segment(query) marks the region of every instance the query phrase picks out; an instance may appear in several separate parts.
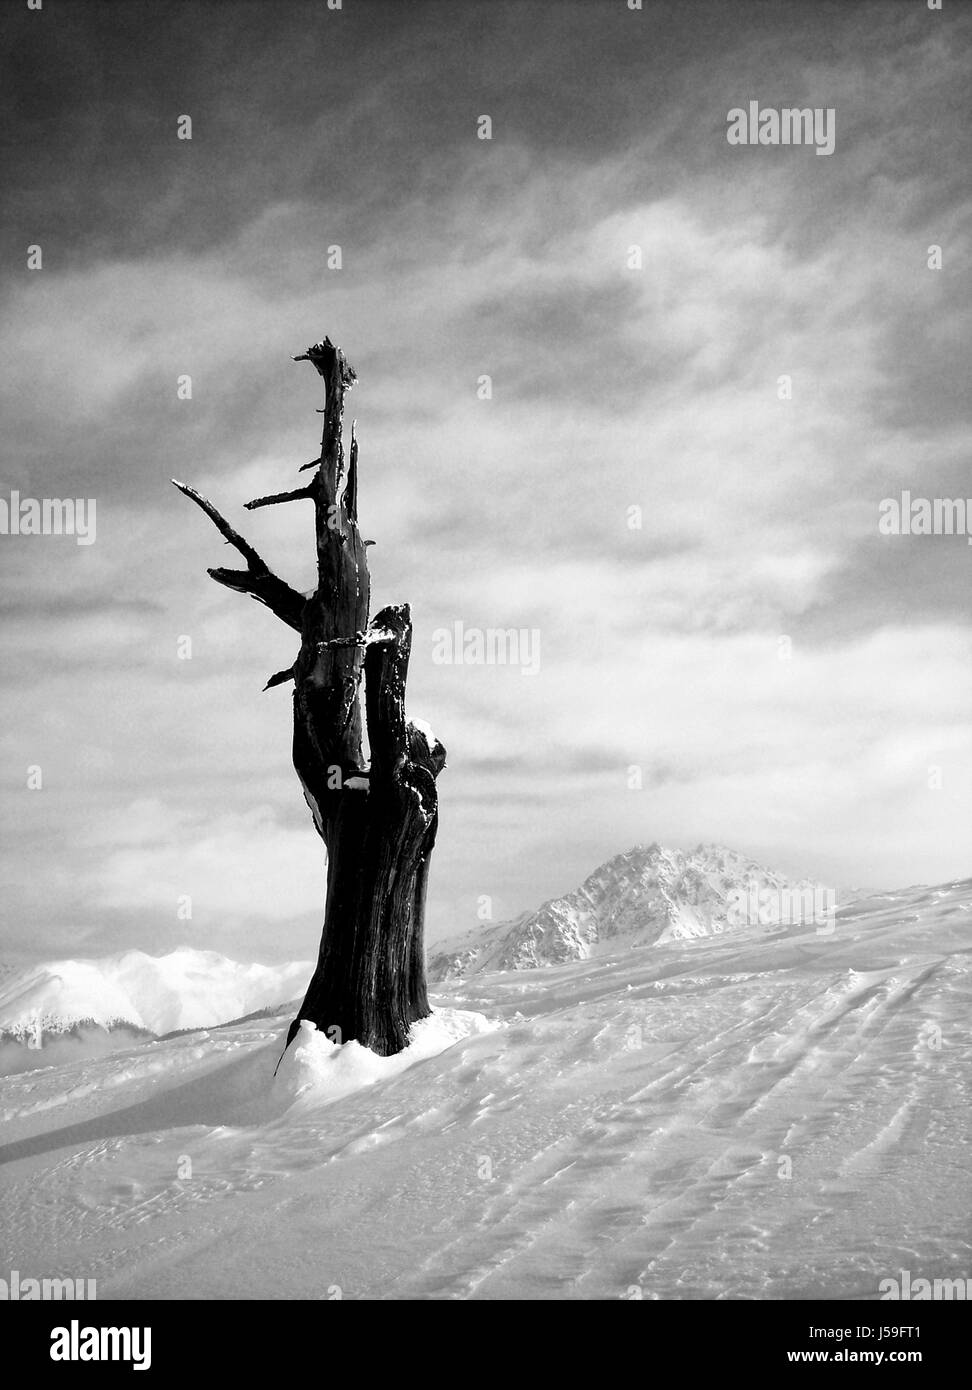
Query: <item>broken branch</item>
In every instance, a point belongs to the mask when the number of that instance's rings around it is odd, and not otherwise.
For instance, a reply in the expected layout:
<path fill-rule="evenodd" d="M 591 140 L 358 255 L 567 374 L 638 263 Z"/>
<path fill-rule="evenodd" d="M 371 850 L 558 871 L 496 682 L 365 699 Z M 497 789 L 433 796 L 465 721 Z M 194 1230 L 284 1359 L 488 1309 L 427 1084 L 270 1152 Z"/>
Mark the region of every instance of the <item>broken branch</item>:
<path fill-rule="evenodd" d="M 251 510 L 266 506 L 307 498 L 312 499 L 316 496 L 314 486 L 310 485 L 303 488 L 271 495 L 264 496 L 250 501 L 244 504 L 246 509 Z"/>
<path fill-rule="evenodd" d="M 242 571 L 219 568 L 207 570 L 211 577 L 224 586 L 247 594 L 265 605 L 290 627 L 300 632 L 305 598 L 273 574 L 256 550 L 232 527 L 207 498 L 188 485 L 172 478 L 173 485 L 198 505 L 209 517 L 228 543 L 234 546 L 247 561 L 248 570 Z"/>

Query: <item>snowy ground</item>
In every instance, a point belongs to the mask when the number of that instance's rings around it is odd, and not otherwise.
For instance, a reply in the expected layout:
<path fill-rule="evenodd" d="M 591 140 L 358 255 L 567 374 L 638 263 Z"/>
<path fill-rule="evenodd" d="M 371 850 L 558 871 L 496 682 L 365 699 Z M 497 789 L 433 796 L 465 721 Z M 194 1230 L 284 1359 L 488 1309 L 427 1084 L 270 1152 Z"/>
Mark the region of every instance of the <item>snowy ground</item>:
<path fill-rule="evenodd" d="M 972 883 L 892 894 L 841 913 L 833 935 L 745 933 L 647 948 L 545 970 L 480 976 L 435 1000 L 441 1017 L 426 1024 L 405 1066 L 313 1039 L 271 1079 L 289 1014 L 146 1043 L 121 1053 L 0 1079 L 0 1272 L 97 1278 L 99 1297 L 436 1298 L 623 1298 L 812 1297 L 873 1299 L 884 1276 L 972 1276 L 972 1138 L 969 1100 L 972 1047 Z"/>

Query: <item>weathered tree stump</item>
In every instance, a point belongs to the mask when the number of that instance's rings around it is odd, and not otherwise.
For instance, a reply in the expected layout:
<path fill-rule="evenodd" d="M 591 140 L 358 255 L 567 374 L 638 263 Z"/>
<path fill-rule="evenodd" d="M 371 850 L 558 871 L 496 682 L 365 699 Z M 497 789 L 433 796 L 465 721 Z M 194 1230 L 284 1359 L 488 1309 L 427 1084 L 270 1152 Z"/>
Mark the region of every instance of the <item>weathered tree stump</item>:
<path fill-rule="evenodd" d="M 312 362 L 324 380 L 326 393 L 321 456 L 302 468 L 316 469 L 308 486 L 247 502 L 247 509 L 302 499 L 314 502 L 318 569 L 318 587 L 308 600 L 278 578 L 203 496 L 182 482 L 174 484 L 201 507 L 247 562 L 247 570 L 209 569 L 216 581 L 262 602 L 302 637 L 294 666 L 271 677 L 266 688 L 294 680 L 293 762 L 328 858 L 325 915 L 317 966 L 287 1040 L 288 1046 L 305 1019 L 336 1041 L 355 1040 L 385 1056 L 405 1047 L 411 1023 L 429 1014 L 424 961 L 424 913 L 429 864 L 437 830 L 437 776 L 445 765 L 445 749 L 426 727 L 406 721 L 404 703 L 412 624 L 407 604 L 383 608 L 369 624 L 370 582 L 366 549 L 357 522 L 358 449 L 353 430 L 346 469 L 342 434 L 344 395 L 357 378 L 341 352 L 326 338 L 293 360 Z M 369 763 L 364 756 L 360 690 L 363 675 Z"/>

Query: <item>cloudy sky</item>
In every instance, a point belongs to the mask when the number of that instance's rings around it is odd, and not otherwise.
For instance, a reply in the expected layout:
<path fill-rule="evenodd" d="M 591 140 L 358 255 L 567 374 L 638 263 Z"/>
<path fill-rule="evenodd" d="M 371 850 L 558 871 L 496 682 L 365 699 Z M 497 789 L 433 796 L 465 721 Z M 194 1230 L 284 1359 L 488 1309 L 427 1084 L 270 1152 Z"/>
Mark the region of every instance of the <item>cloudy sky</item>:
<path fill-rule="evenodd" d="M 970 583 L 972 556 L 965 537 L 879 536 L 878 505 L 886 496 L 969 497 L 970 12 L 956 3 L 760 4 L 479 2 L 207 4 L 45 0 L 41 11 L 4 7 L 0 496 L 96 499 L 97 539 L 0 535 L 4 960 L 190 944 L 262 960 L 315 954 L 322 911 L 323 858 L 290 763 L 290 689 L 260 690 L 295 655 L 295 636 L 263 608 L 212 583 L 205 567 L 231 562 L 210 522 L 168 484 L 174 475 L 204 490 L 295 588 L 315 582 L 311 508 L 299 504 L 246 514 L 244 500 L 293 486 L 319 441 L 320 379 L 289 357 L 327 332 L 356 365 L 362 530 L 370 537 L 374 605 L 409 600 L 415 624 L 409 711 L 430 721 L 448 749 L 428 923 L 431 938 L 474 925 L 481 895 L 499 920 L 577 885 L 600 861 L 638 842 L 725 842 L 778 869 L 849 889 L 967 876 L 972 822 Z M 750 103 L 835 109 L 836 150 L 727 144 L 727 112 Z M 433 633 L 456 624 L 538 631 L 540 670 L 433 662 Z"/>

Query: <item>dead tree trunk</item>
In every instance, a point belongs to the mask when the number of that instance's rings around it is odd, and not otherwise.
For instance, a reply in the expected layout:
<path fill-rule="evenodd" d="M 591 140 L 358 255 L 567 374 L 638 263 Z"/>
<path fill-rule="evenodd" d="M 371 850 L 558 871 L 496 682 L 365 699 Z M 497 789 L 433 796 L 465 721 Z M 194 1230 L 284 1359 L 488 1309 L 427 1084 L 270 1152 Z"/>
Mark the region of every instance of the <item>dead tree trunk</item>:
<path fill-rule="evenodd" d="M 425 981 L 423 926 L 428 868 L 437 828 L 437 777 L 445 764 L 445 750 L 434 736 L 405 719 L 404 700 L 411 639 L 409 606 L 384 607 L 369 624 L 370 583 L 366 552 L 357 521 L 357 447 L 353 429 L 346 469 L 342 434 L 344 394 L 356 379 L 342 352 L 326 338 L 293 360 L 312 362 L 326 384 L 321 456 L 302 468 L 316 469 L 308 486 L 246 503 L 248 509 L 305 498 L 314 502 L 318 569 L 317 591 L 307 600 L 271 573 L 261 558 L 198 492 L 179 482 L 174 484 L 201 507 L 246 560 L 247 570 L 209 569 L 216 581 L 260 600 L 302 636 L 294 666 L 271 677 L 266 688 L 295 680 L 293 762 L 328 858 L 325 916 L 317 966 L 287 1042 L 306 1019 L 337 1042 L 354 1039 L 385 1056 L 406 1046 L 410 1025 L 430 1012 Z M 363 674 L 370 766 L 364 757 L 360 691 Z"/>

